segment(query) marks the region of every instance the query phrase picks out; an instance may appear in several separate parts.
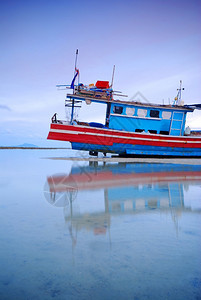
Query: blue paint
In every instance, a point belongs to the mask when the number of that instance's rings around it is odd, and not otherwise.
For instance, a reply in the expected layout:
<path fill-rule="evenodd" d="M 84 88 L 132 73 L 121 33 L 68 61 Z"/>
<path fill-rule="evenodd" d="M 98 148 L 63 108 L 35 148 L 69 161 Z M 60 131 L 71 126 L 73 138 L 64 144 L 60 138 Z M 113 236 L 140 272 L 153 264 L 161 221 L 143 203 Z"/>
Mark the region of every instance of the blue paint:
<path fill-rule="evenodd" d="M 185 125 L 186 117 L 186 109 L 179 108 L 181 109 L 179 111 L 173 107 L 169 108 L 154 107 L 142 105 L 132 105 L 111 103 L 111 113 L 109 121 L 109 128 L 112 129 L 128 131 L 133 132 L 140 130 L 146 132 L 155 131 L 151 133 L 155 133 L 160 134 L 162 130 L 167 132 L 167 134 L 172 135 L 179 136 L 184 134 Z M 116 108 L 122 108 L 122 113 L 116 113 Z M 133 114 L 128 115 L 127 110 L 129 109 L 133 109 Z M 164 113 L 169 113 L 169 118 L 164 118 Z M 140 113 L 143 109 L 144 114 L 143 117 Z M 152 117 L 155 112 L 156 116 Z"/>
<path fill-rule="evenodd" d="M 89 123 L 90 127 L 102 128 L 106 128 L 107 127 L 103 125 L 103 124 L 95 122 L 91 122 Z"/>
<path fill-rule="evenodd" d="M 164 156 L 170 156 L 191 157 L 201 157 L 201 150 L 200 148 L 196 148 L 192 150 L 192 148 L 167 147 L 152 146 L 142 145 L 120 144 L 115 143 L 111 146 L 100 145 L 90 144 L 80 143 L 76 143 L 72 142 L 72 149 L 80 150 L 93 151 L 122 154 L 137 155 L 150 155 L 155 156 L 153 155 Z"/>

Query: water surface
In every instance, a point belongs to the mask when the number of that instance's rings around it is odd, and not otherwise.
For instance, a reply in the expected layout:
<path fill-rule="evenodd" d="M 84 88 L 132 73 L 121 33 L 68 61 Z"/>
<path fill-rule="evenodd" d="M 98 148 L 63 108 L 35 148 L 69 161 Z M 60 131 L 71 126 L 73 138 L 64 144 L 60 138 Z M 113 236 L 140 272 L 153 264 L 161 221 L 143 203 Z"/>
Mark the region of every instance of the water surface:
<path fill-rule="evenodd" d="M 44 158 L 79 155 L 79 153 L 62 150 L 0 150 L 0 195 L 0 299 L 151 299 L 201 299 L 201 259 L 200 254 L 201 238 L 201 166 L 161 164 L 125 163 L 93 163 L 77 161 L 50 160 Z"/>

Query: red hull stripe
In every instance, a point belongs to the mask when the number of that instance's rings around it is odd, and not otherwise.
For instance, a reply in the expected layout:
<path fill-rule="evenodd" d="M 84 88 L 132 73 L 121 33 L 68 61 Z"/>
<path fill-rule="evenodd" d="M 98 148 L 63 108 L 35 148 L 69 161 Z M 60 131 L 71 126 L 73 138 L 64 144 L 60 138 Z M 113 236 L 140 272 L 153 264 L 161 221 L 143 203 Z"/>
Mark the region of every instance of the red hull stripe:
<path fill-rule="evenodd" d="M 113 143 L 124 144 L 146 145 L 153 146 L 170 147 L 191 148 L 201 148 L 201 138 L 192 138 L 194 139 L 188 137 L 181 139 L 173 137 L 167 136 L 146 135 L 144 134 L 140 135 L 132 134 L 125 135 L 127 134 L 125 132 L 124 135 L 120 135 L 118 131 L 111 131 L 113 132 L 107 130 L 107 133 L 102 130 L 96 130 L 98 129 L 87 131 L 81 131 L 83 128 L 71 126 L 64 126 L 69 128 L 67 129 L 62 127 L 56 128 L 52 128 L 52 125 L 47 139 L 59 140 L 82 143 L 102 145 L 109 146 L 113 145 Z"/>
<path fill-rule="evenodd" d="M 108 137 L 98 138 L 95 136 L 91 136 L 83 134 L 74 134 L 60 133 L 50 132 L 48 136 L 48 139 L 65 141 L 82 143 L 91 144 L 104 145 L 108 146 L 112 146 L 113 145 L 113 141 Z"/>
<path fill-rule="evenodd" d="M 97 134 L 95 133 L 106 135 L 115 135 L 126 137 L 136 137 L 141 139 L 144 138 L 159 139 L 163 139 L 167 140 L 171 139 L 171 141 L 175 141 L 179 140 L 184 141 L 199 141 L 201 144 L 201 137 L 197 137 L 171 136 L 154 134 L 138 133 L 127 132 L 118 130 L 108 129 L 104 129 L 78 125 L 79 126 L 74 125 L 70 125 L 56 124 L 52 123 L 50 129 L 54 129 L 71 131 L 89 133 Z"/>

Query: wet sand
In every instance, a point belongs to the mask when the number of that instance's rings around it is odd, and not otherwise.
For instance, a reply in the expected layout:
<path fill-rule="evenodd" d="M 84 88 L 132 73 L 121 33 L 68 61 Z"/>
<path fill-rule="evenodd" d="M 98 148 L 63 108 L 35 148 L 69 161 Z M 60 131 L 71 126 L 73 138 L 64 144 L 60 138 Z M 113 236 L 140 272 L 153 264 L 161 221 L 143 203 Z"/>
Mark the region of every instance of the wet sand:
<path fill-rule="evenodd" d="M 201 165 L 201 158 L 188 158 L 190 159 L 184 158 L 172 158 L 168 159 L 162 158 L 132 158 L 112 157 L 47 157 L 43 159 L 47 159 L 56 160 L 77 161 L 81 161 L 98 162 L 115 162 L 134 163 L 160 163 L 175 164 L 194 165 Z"/>

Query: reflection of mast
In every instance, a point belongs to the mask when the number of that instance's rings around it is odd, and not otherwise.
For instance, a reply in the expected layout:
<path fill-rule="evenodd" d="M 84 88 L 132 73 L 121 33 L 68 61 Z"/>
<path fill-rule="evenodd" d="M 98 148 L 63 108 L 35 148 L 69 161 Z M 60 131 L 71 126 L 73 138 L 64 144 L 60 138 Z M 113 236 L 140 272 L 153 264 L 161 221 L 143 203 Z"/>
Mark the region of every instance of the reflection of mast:
<path fill-rule="evenodd" d="M 69 228 L 69 232 L 71 237 L 73 250 L 75 246 L 77 241 L 77 237 L 78 231 L 85 229 L 85 230 L 89 231 L 93 231 L 94 235 L 99 235 L 106 234 L 107 230 L 109 231 L 110 225 L 110 214 L 105 209 L 105 212 L 85 213 L 81 213 L 75 210 L 74 209 L 76 205 L 76 201 L 73 202 L 73 199 L 70 199 L 69 203 L 70 205 L 65 207 L 64 210 L 64 215 L 65 221 L 70 223 Z M 107 201 L 106 201 L 104 206 L 108 207 Z M 109 234 L 110 236 L 110 231 Z"/>
<path fill-rule="evenodd" d="M 105 208 L 105 213 L 108 214 L 109 214 L 109 207 L 108 194 L 108 190 L 106 189 L 104 189 L 104 194 Z M 109 239 L 110 247 L 110 249 L 112 244 L 111 243 L 111 237 L 110 226 L 108 227 Z"/>
<path fill-rule="evenodd" d="M 104 194 L 105 208 L 105 213 L 109 213 L 109 209 L 108 194 L 108 190 L 106 189 L 104 189 Z"/>
<path fill-rule="evenodd" d="M 73 200 L 72 195 L 71 193 L 69 201 L 70 207 L 70 219 L 71 219 L 68 229 L 69 229 L 69 233 L 72 241 L 72 247 L 73 263 L 74 261 L 74 249 L 76 245 L 77 241 L 77 227 L 75 231 L 75 237 L 73 234 L 72 218 L 73 216 L 73 204 L 72 206 Z M 64 209 L 65 211 L 65 208 Z"/>
<path fill-rule="evenodd" d="M 74 202 L 72 196 L 69 200 L 69 206 L 64 207 L 64 217 L 67 224 L 69 221 L 69 226 L 68 228 L 69 232 L 72 242 L 72 251 L 74 257 L 74 250 L 77 243 L 77 237 L 78 231 L 80 231 L 84 229 L 88 231 L 93 231 L 94 235 L 106 235 L 107 230 L 108 231 L 110 247 L 111 247 L 111 241 L 110 226 L 111 222 L 110 219 L 111 217 L 109 211 L 109 207 L 107 194 L 107 190 L 106 189 L 104 190 L 105 196 L 105 211 L 101 212 L 91 213 L 83 213 L 83 214 L 77 211 L 74 211 L 74 207 L 76 204 L 76 199 Z"/>
<path fill-rule="evenodd" d="M 179 214 L 178 207 L 183 207 L 184 203 L 183 188 L 183 184 L 179 183 L 174 184 L 172 183 L 168 183 L 169 199 L 169 204 L 171 216 L 174 223 L 177 235 L 178 235 L 178 216 Z M 175 190 L 177 193 L 177 195 L 174 194 Z M 175 198 L 177 199 L 176 204 L 175 202 Z M 176 191 L 175 188 L 175 187 L 177 187 Z M 179 199 L 180 201 L 177 200 Z"/>

